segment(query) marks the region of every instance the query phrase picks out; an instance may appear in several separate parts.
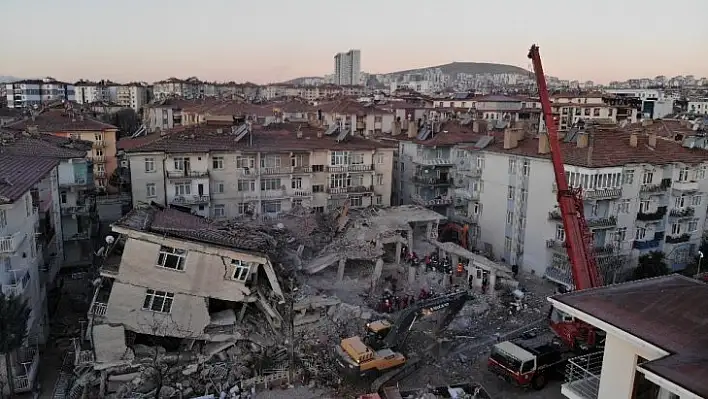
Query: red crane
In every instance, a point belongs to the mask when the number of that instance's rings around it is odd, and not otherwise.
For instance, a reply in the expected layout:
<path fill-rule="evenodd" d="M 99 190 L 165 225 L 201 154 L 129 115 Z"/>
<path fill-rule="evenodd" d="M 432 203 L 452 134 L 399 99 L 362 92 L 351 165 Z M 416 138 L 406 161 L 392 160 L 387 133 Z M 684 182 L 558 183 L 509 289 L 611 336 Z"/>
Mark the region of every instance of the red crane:
<path fill-rule="evenodd" d="M 553 117 L 549 95 L 538 46 L 533 45 L 527 55 L 532 61 L 544 118 L 546 126 L 557 190 L 557 198 L 565 234 L 565 242 L 570 262 L 574 289 L 580 290 L 602 286 L 603 284 L 596 262 L 593 250 L 593 238 L 584 216 L 582 191 L 580 187 L 569 187 L 564 168 L 563 156 L 560 146 L 557 130 L 557 124 Z M 575 349 L 580 345 L 595 346 L 595 329 L 579 320 L 575 320 L 568 316 L 556 313 L 551 315 L 551 327 L 558 336 L 571 348 Z"/>

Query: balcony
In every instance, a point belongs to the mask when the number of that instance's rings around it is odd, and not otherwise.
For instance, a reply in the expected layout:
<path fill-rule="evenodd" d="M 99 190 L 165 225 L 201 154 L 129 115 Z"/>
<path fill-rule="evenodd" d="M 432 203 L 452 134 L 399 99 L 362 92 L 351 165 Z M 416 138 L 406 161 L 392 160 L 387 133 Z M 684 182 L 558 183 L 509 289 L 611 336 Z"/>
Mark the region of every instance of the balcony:
<path fill-rule="evenodd" d="M 555 211 L 550 211 L 548 215 L 548 219 L 554 221 L 561 221 L 562 219 L 561 214 L 559 210 L 553 210 Z"/>
<path fill-rule="evenodd" d="M 673 209 L 669 212 L 670 217 L 680 218 L 689 217 L 693 217 L 695 213 L 695 209 L 692 207 L 685 207 L 687 208 Z"/>
<path fill-rule="evenodd" d="M 589 228 L 597 229 L 606 228 L 611 228 L 617 225 L 617 220 L 615 216 L 607 216 L 609 217 L 591 218 L 587 220 L 587 224 Z"/>
<path fill-rule="evenodd" d="M 354 165 L 346 165 L 326 166 L 327 172 L 334 173 L 342 173 L 363 172 L 374 171 L 374 164 L 356 164 Z"/>
<path fill-rule="evenodd" d="M 288 174 L 292 173 L 293 168 L 289 167 L 263 167 L 257 170 L 260 175 L 281 175 Z"/>
<path fill-rule="evenodd" d="M 23 295 L 27 288 L 29 287 L 30 277 L 29 269 L 21 269 L 17 270 L 9 270 L 10 279 L 9 284 L 2 284 L 2 290 L 5 295 L 12 296 L 19 296 Z"/>
<path fill-rule="evenodd" d="M 368 186 L 359 186 L 337 187 L 331 187 L 327 188 L 327 193 L 335 195 L 340 194 L 359 194 L 374 193 L 374 185 Z"/>
<path fill-rule="evenodd" d="M 94 171 L 93 174 L 94 178 L 100 178 L 98 179 L 106 178 L 106 172 L 104 171 Z"/>
<path fill-rule="evenodd" d="M 173 198 L 171 202 L 178 205 L 207 205 L 210 201 L 210 197 L 207 195 L 186 195 L 184 196 L 177 196 Z"/>
<path fill-rule="evenodd" d="M 646 193 L 651 194 L 665 192 L 671 187 L 671 179 L 663 179 L 660 184 L 645 184 L 640 187 L 640 193 Z"/>
<path fill-rule="evenodd" d="M 87 215 L 93 213 L 93 208 L 92 204 L 87 204 L 72 206 L 65 204 L 61 204 L 61 214 L 66 216 L 67 215 Z"/>
<path fill-rule="evenodd" d="M 596 352 L 591 354 L 585 355 L 570 359 L 566 367 L 565 383 L 561 385 L 561 393 L 567 397 L 571 398 L 598 399 L 604 352 Z"/>
<path fill-rule="evenodd" d="M 642 250 L 651 249 L 659 247 L 664 239 L 664 232 L 656 232 L 653 239 L 649 240 L 635 240 L 633 243 L 633 248 L 635 249 Z"/>
<path fill-rule="evenodd" d="M 105 155 L 92 155 L 88 157 L 92 162 L 97 163 L 104 163 L 106 162 L 106 158 Z"/>
<path fill-rule="evenodd" d="M 274 199 L 285 198 L 289 197 L 285 189 L 278 189 L 274 190 L 265 190 L 261 191 L 261 197 L 264 199 Z"/>
<path fill-rule="evenodd" d="M 34 385 L 35 380 L 37 376 L 39 364 L 39 353 L 37 347 L 33 345 L 19 348 L 16 352 L 16 361 L 17 365 L 14 367 L 16 374 L 14 374 L 14 385 L 15 393 L 30 392 Z"/>
<path fill-rule="evenodd" d="M 481 177 L 482 173 L 482 169 L 474 167 L 465 167 L 467 168 L 458 169 L 458 173 L 459 173 L 464 176 L 475 178 Z"/>
<path fill-rule="evenodd" d="M 166 172 L 169 179 L 181 179 L 198 178 L 207 177 L 210 173 L 207 171 L 182 170 L 171 170 Z"/>
<path fill-rule="evenodd" d="M 452 221 L 465 224 L 476 224 L 478 221 L 478 215 L 469 215 L 465 212 L 456 211 L 449 214 L 448 218 Z"/>
<path fill-rule="evenodd" d="M 115 253 L 111 253 L 104 259 L 101 265 L 99 270 L 101 276 L 109 278 L 114 278 L 118 276 L 121 262 L 122 255 Z"/>
<path fill-rule="evenodd" d="M 292 197 L 297 198 L 301 198 L 310 197 L 312 196 L 312 192 L 311 191 L 301 190 L 294 190 L 292 193 Z"/>
<path fill-rule="evenodd" d="M 414 156 L 412 159 L 414 163 L 422 165 L 431 166 L 453 166 L 453 160 L 449 158 L 426 158 L 419 156 Z"/>
<path fill-rule="evenodd" d="M 11 235 L 4 236 L 0 236 L 0 254 L 10 254 L 15 253 L 26 236 L 23 232 L 18 232 Z"/>
<path fill-rule="evenodd" d="M 423 206 L 444 206 L 452 204 L 454 198 L 447 196 L 449 197 L 440 197 L 432 199 L 428 199 L 424 198 L 419 195 L 412 195 L 411 199 L 415 204 Z"/>
<path fill-rule="evenodd" d="M 657 211 L 650 213 L 645 213 L 639 212 L 637 215 L 637 220 L 642 221 L 655 221 L 663 219 L 667 212 L 667 206 L 662 206 L 657 208 Z"/>
<path fill-rule="evenodd" d="M 694 192 L 699 190 L 699 183 L 696 181 L 675 181 L 674 183 L 673 181 L 672 189 L 675 191 L 683 193 L 688 192 Z"/>
<path fill-rule="evenodd" d="M 417 175 L 412 177 L 413 182 L 420 184 L 429 185 L 449 185 L 453 183 L 453 179 L 449 178 L 430 177 Z"/>
<path fill-rule="evenodd" d="M 80 177 L 76 177 L 70 182 L 60 182 L 59 185 L 61 187 L 68 188 L 78 186 L 84 186 L 87 184 L 87 180 L 85 177 L 79 178 Z"/>
<path fill-rule="evenodd" d="M 106 146 L 106 142 L 102 140 L 98 140 L 93 142 L 93 148 L 97 149 L 101 149 L 105 147 Z"/>
<path fill-rule="evenodd" d="M 587 200 L 595 200 L 612 199 L 621 197 L 622 193 L 622 188 L 607 188 L 605 189 L 601 189 L 583 190 L 583 198 Z"/>
<path fill-rule="evenodd" d="M 312 173 L 312 167 L 310 166 L 294 166 L 296 167 L 292 167 L 292 173 L 295 174 L 307 174 Z"/>
<path fill-rule="evenodd" d="M 685 234 L 676 235 L 672 235 L 666 236 L 665 242 L 668 244 L 675 244 L 684 243 L 690 241 L 691 237 L 691 235 L 687 233 L 683 233 Z"/>
<path fill-rule="evenodd" d="M 92 316 L 100 317 L 104 317 L 106 313 L 108 304 L 96 301 L 91 305 L 88 313 L 90 318 Z"/>

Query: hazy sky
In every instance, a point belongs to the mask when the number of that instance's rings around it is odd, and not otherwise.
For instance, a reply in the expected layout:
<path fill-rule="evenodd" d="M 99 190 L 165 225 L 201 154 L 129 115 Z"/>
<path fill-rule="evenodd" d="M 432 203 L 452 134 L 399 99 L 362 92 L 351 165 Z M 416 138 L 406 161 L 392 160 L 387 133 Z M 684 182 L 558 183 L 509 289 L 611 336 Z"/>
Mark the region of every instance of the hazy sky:
<path fill-rule="evenodd" d="M 157 80 L 171 76 L 197 76 L 203 79 L 268 82 L 332 73 L 334 53 L 354 48 L 362 50 L 362 71 L 385 72 L 457 61 L 499 62 L 530 68 L 526 50 L 534 42 L 540 45 L 546 73 L 563 78 L 604 82 L 644 76 L 691 74 L 708 77 L 708 0 L 434 0 L 168 0 L 0 0 L 0 74 L 21 77 L 52 76 L 59 79 Z"/>

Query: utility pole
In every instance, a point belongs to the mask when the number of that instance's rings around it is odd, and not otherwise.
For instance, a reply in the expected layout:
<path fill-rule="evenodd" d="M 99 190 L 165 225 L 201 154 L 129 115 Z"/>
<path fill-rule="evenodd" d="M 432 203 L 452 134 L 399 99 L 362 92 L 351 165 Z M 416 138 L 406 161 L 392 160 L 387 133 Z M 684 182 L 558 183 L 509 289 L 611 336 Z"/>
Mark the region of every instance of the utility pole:
<path fill-rule="evenodd" d="M 294 336 L 295 338 L 294 329 L 295 326 L 294 321 L 295 316 L 294 307 L 295 296 L 294 293 L 294 278 L 290 276 L 289 280 L 290 288 L 289 296 L 290 302 L 289 306 L 290 320 L 290 329 L 289 362 L 289 379 L 291 384 L 294 384 L 295 370 L 294 343 Z"/>

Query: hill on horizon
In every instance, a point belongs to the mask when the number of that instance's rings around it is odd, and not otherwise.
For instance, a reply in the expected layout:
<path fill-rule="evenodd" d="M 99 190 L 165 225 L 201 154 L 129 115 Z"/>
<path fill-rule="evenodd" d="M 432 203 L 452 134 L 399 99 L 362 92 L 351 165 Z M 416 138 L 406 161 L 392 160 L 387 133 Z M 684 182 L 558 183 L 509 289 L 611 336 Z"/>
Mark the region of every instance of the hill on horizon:
<path fill-rule="evenodd" d="M 531 74 L 531 72 L 523 68 L 507 64 L 491 63 L 469 62 L 453 62 L 441 65 L 411 69 L 387 73 L 383 73 L 386 75 L 394 75 L 408 73 L 413 73 L 429 69 L 435 69 L 440 68 L 444 74 L 450 75 L 454 76 L 459 73 L 474 74 L 502 74 L 506 73 L 525 74 Z"/>

